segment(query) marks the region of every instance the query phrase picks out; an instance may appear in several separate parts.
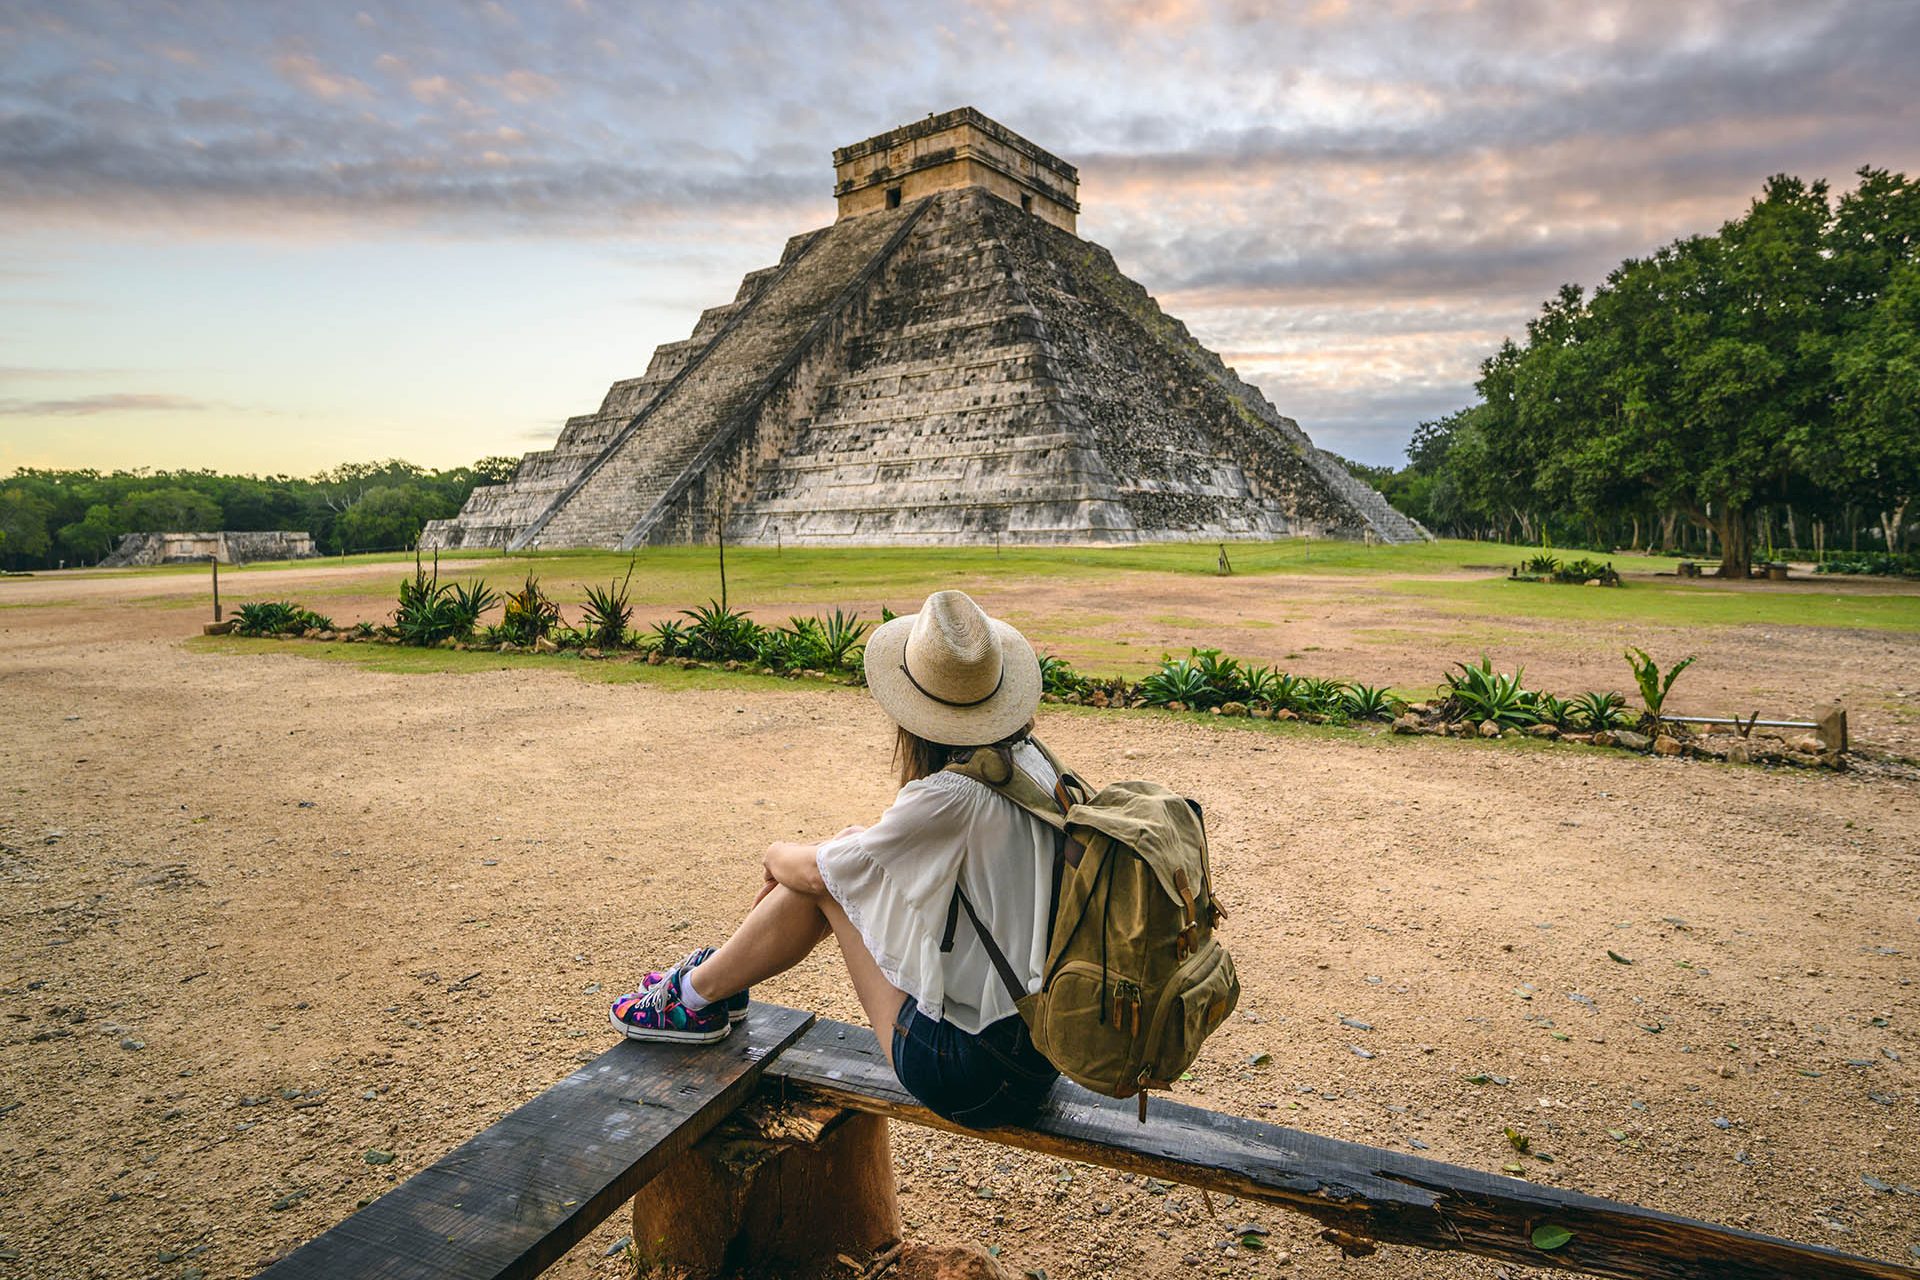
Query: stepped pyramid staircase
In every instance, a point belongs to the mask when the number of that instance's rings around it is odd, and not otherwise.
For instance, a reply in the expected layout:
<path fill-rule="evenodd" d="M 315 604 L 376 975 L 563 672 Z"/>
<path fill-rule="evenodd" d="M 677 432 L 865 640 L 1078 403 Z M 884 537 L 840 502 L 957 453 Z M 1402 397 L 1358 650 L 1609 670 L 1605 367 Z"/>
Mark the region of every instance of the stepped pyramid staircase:
<path fill-rule="evenodd" d="M 616 547 L 709 541 L 724 518 L 728 541 L 813 543 L 1094 542 L 1261 537 L 1300 532 L 1406 542 L 1426 534 L 1312 442 L 1119 271 L 1108 252 L 976 186 L 947 190 L 793 238 L 777 266 L 749 274 L 732 303 L 705 313 L 689 340 L 660 347 L 644 377 L 614 384 L 598 412 L 569 420 L 553 450 L 527 455 L 508 484 L 476 490 L 459 517 L 429 525 L 423 547 Z"/>

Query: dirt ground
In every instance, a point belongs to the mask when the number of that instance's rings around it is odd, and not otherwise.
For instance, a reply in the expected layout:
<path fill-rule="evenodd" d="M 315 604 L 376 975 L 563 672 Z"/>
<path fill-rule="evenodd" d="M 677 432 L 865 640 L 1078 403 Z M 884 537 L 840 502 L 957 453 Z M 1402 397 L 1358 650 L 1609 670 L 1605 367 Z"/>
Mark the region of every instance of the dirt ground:
<path fill-rule="evenodd" d="M 0 1276 L 238 1278 L 343 1217 L 610 1044 L 604 1006 L 646 969 L 724 933 L 753 892 L 764 843 L 872 819 L 890 796 L 885 721 L 860 691 L 817 687 L 676 692 L 528 669 L 459 676 L 380 674 L 288 654 L 234 656 L 182 645 L 202 607 L 145 579 L 52 579 L 5 584 L 0 631 Z M 1891 1259 L 1920 1260 L 1920 786 L 1909 782 L 1437 739 L 1339 739 L 1276 727 L 1057 711 L 1040 721 L 1049 742 L 1094 779 L 1153 776 L 1206 801 L 1244 999 L 1179 1096 L 1204 1106 L 1657 1207 Z M 1196 1194 L 996 1147 L 896 1126 L 893 1140 L 910 1238 L 998 1247 L 1011 1268 L 1064 1277 L 1235 1275 L 1486 1277 L 1526 1273 L 1482 1260 L 1395 1249 L 1347 1262 L 1303 1218 L 1215 1196 L 1215 1220 Z M 1159 583 L 1148 606 L 1107 585 L 1091 613 L 1220 616 L 1267 606 L 1304 617 L 1274 643 L 1348 673 L 1430 684 L 1439 655 L 1404 609 L 1334 580 Z M 1749 696 L 1800 659 L 1819 659 L 1809 679 L 1891 695 L 1920 688 L 1920 649 L 1909 635 L 1803 630 L 1702 635 L 1728 695 Z M 761 994 L 850 1021 L 860 1014 L 836 956 L 823 952 Z M 1618 661 L 1615 636 L 1553 634 L 1524 655 L 1531 675 Z M 551 1274 L 618 1276 L 619 1213 Z M 1050 586 L 987 593 L 984 604 L 1018 618 L 1041 612 Z M 1249 1221 L 1271 1230 L 1264 1252 L 1222 1251 L 1231 1229 Z M 1406 642 L 1360 645 L 1346 632 L 1403 627 Z"/>

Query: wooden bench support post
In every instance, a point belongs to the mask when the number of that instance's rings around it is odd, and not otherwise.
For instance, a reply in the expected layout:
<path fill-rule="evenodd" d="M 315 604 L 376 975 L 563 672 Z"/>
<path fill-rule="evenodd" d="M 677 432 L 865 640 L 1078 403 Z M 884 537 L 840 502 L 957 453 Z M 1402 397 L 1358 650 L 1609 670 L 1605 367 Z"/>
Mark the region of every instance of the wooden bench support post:
<path fill-rule="evenodd" d="M 641 1264 L 673 1269 L 699 1280 L 745 1271 L 782 1273 L 803 1271 L 843 1254 L 863 1259 L 900 1239 L 900 1216 L 885 1119 L 821 1102 L 782 1103 L 766 1094 L 730 1117 L 640 1192 L 633 1205 L 633 1239 Z"/>

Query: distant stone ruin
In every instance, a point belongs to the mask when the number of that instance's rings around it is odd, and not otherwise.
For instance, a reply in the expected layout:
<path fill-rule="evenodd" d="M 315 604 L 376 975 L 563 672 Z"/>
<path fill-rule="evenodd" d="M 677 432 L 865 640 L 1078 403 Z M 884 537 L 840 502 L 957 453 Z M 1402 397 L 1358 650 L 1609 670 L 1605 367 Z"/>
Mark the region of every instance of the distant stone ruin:
<path fill-rule="evenodd" d="M 526 454 L 508 483 L 475 489 L 459 516 L 427 525 L 422 548 L 633 547 L 726 539 L 748 544 L 1106 543 L 1312 534 L 1407 543 L 1427 535 L 1321 449 L 1119 271 L 1107 250 L 1077 237 L 1077 170 L 974 110 L 961 108 L 835 151 L 839 220 L 790 239 L 778 264 L 748 274 L 733 302 L 705 311 L 689 340 L 659 346 L 645 375 L 615 383 L 596 412 L 569 419 L 553 449 Z"/>
<path fill-rule="evenodd" d="M 257 561 L 311 558 L 317 555 L 310 533 L 302 531 L 251 531 L 247 532 L 144 532 L 123 534 L 114 551 L 100 562 L 100 567 L 144 566 L 175 563 L 204 563 L 211 559 L 227 565 Z"/>

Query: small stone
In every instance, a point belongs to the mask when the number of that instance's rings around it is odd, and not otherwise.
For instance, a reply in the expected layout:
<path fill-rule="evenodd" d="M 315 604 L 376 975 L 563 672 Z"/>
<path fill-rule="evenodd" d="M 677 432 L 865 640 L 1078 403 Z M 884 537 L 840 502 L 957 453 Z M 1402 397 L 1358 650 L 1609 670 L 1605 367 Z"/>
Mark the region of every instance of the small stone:
<path fill-rule="evenodd" d="M 534 652 L 542 654 L 551 654 L 559 652 L 559 645 L 549 638 L 542 636 L 537 639 L 533 646 Z"/>
<path fill-rule="evenodd" d="M 621 1237 L 605 1250 L 603 1256 L 612 1257 L 621 1254 L 628 1248 L 632 1241 L 631 1235 Z"/>
<path fill-rule="evenodd" d="M 367 1164 L 375 1166 L 382 1166 L 391 1164 L 396 1159 L 393 1153 L 377 1149 L 369 1149 L 364 1154 L 364 1159 Z"/>
<path fill-rule="evenodd" d="M 1655 754 L 1672 757 L 1683 754 L 1684 748 L 1680 741 L 1670 736 L 1663 734 L 1656 738 L 1653 744 L 1653 750 Z"/>
<path fill-rule="evenodd" d="M 1502 732 L 1500 726 L 1494 721 L 1490 719 L 1480 723 L 1478 727 L 1479 737 L 1487 739 L 1498 738 Z"/>
<path fill-rule="evenodd" d="M 1537 738 L 1550 740 L 1559 737 L 1560 731 L 1556 726 L 1549 724 L 1536 724 L 1528 727 L 1525 731 L 1527 735 Z"/>
<path fill-rule="evenodd" d="M 131 1037 L 120 1040 L 120 1046 L 123 1050 L 132 1051 L 138 1051 L 142 1050 L 146 1047 L 145 1042 Z"/>
<path fill-rule="evenodd" d="M 1612 731 L 1613 746 L 1626 750 L 1643 751 L 1651 747 L 1652 741 L 1647 735 L 1624 729 Z"/>
<path fill-rule="evenodd" d="M 1421 722 L 1417 716 L 1409 713 L 1398 716 L 1391 723 L 1390 729 L 1394 734 L 1414 734 L 1420 731 Z"/>
<path fill-rule="evenodd" d="M 1752 752 L 1750 746 L 1744 741 L 1730 743 L 1726 749 L 1725 758 L 1729 763 L 1738 764 L 1752 764 Z"/>

